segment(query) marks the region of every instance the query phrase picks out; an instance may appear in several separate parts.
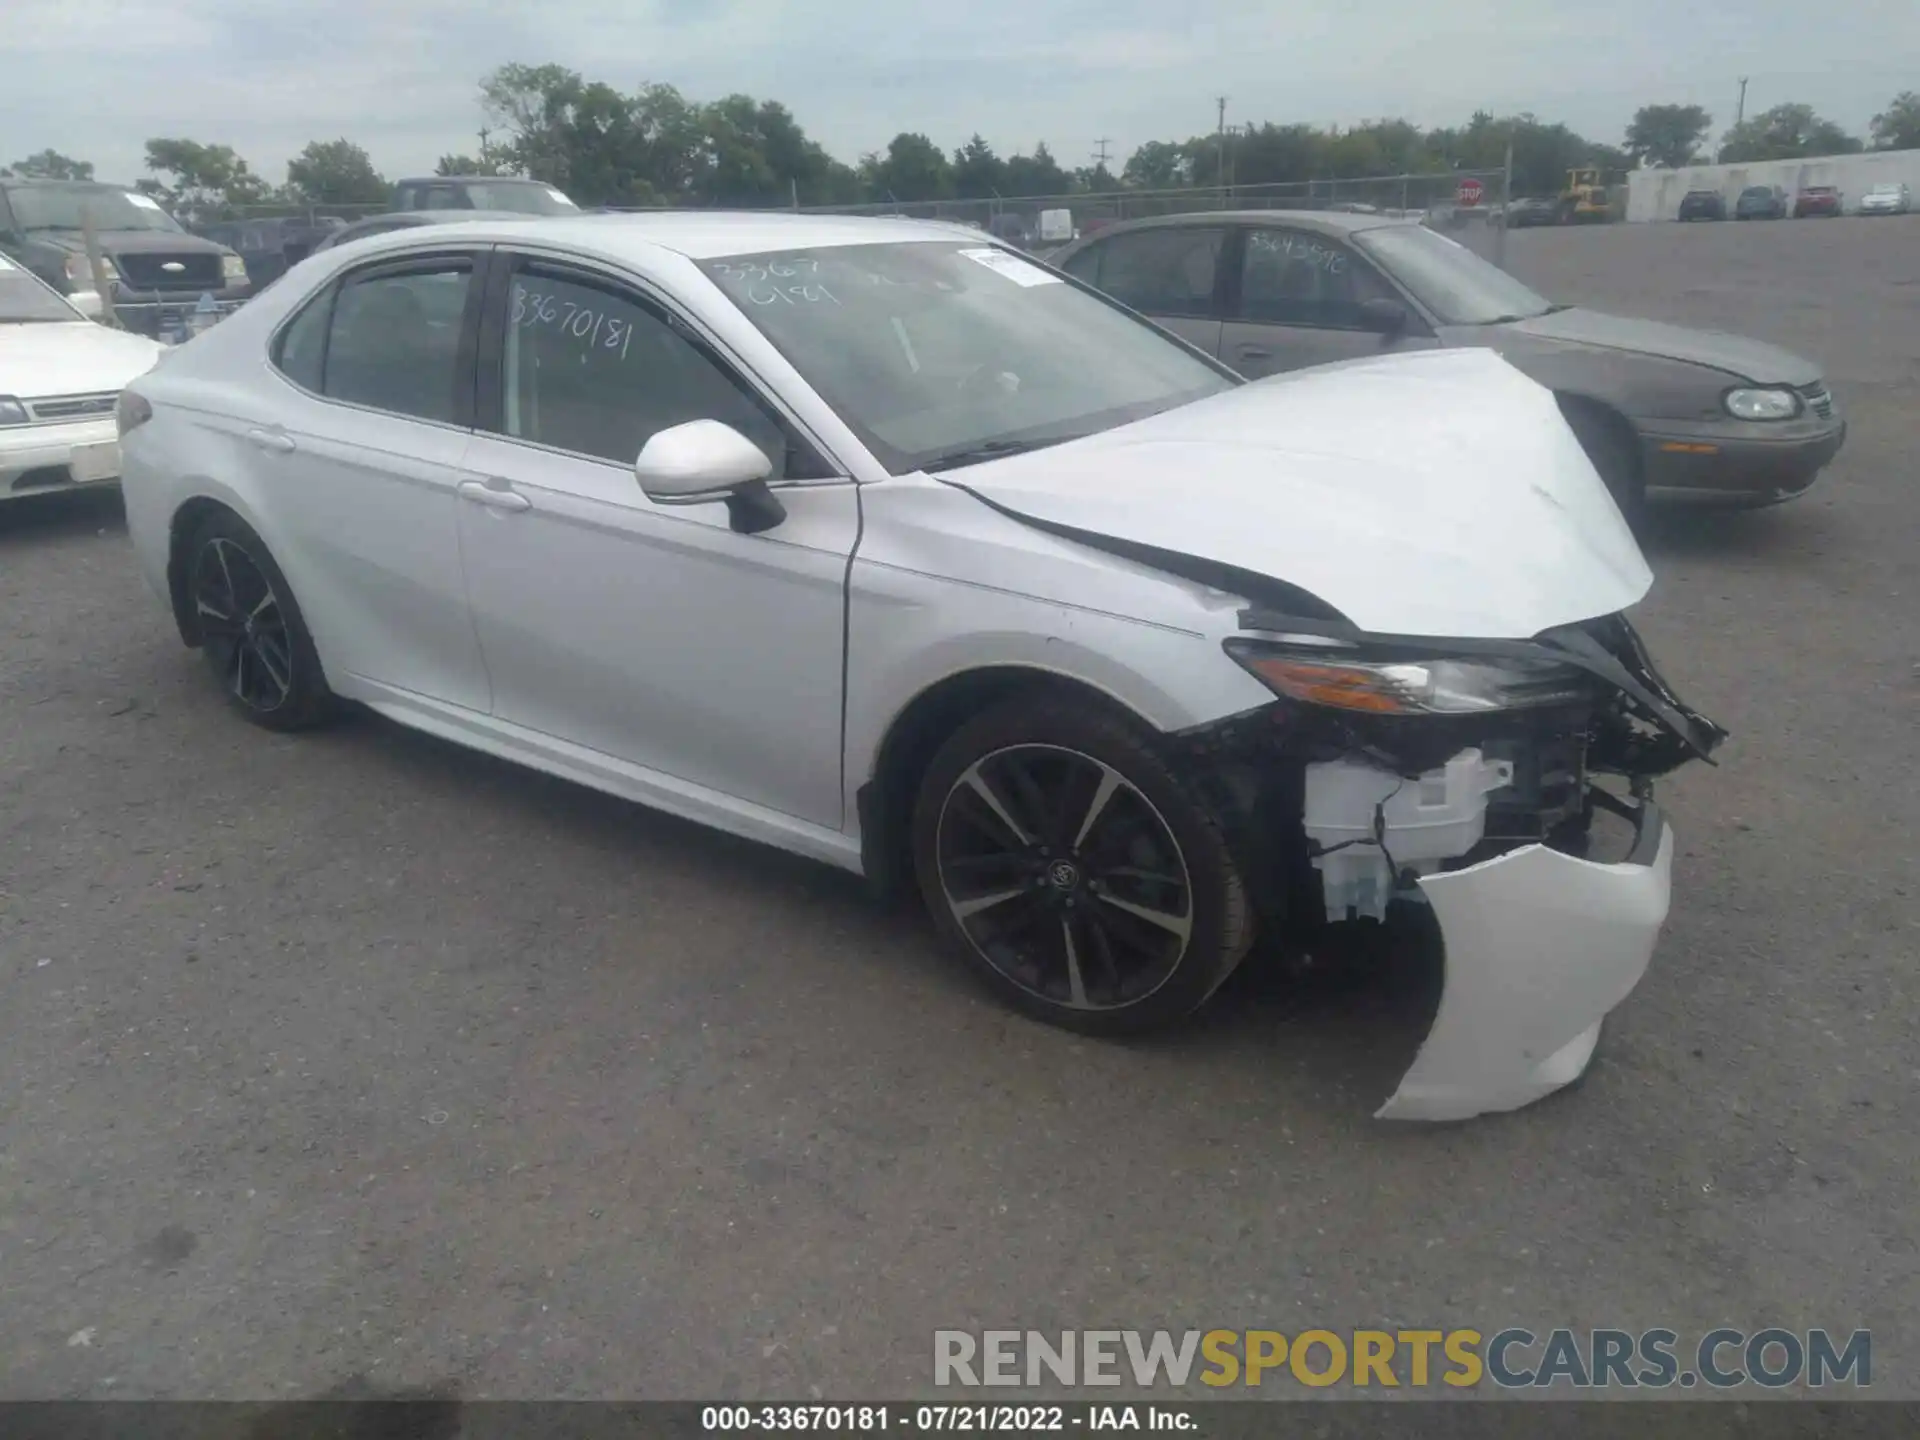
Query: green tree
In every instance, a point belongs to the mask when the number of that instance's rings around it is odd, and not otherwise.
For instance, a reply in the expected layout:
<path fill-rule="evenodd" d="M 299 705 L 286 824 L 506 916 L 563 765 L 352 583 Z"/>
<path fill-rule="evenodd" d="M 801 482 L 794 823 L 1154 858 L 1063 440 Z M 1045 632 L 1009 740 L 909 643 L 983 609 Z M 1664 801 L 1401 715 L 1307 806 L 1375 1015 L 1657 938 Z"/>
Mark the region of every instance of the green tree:
<path fill-rule="evenodd" d="M 233 214 L 238 208 L 263 203 L 273 197 L 273 187 L 249 168 L 246 161 L 227 145 L 209 145 L 180 138 L 156 138 L 146 141 L 146 168 L 166 180 L 157 188 L 159 195 L 200 220 Z"/>
<path fill-rule="evenodd" d="M 1189 162 L 1183 146 L 1165 141 L 1150 141 L 1138 148 L 1123 166 L 1122 179 L 1125 184 L 1134 188 L 1158 190 L 1175 188 L 1187 183 L 1190 178 Z"/>
<path fill-rule="evenodd" d="M 1874 116 L 1871 123 L 1872 144 L 1878 149 L 1920 149 L 1920 91 L 1908 90 L 1896 95 L 1885 111 Z"/>
<path fill-rule="evenodd" d="M 306 203 L 338 206 L 373 205 L 385 202 L 389 193 L 389 182 L 375 169 L 366 150 L 344 138 L 326 142 L 312 141 L 288 163 L 288 190 Z"/>
<path fill-rule="evenodd" d="M 93 180 L 95 167 L 91 162 L 75 160 L 49 148 L 15 162 L 10 168 L 23 178 L 65 180 Z"/>
<path fill-rule="evenodd" d="M 1861 152 L 1864 142 L 1817 114 L 1810 105 L 1786 102 L 1743 122 L 1726 133 L 1719 157 L 1723 163 L 1737 163 Z"/>
<path fill-rule="evenodd" d="M 502 161 L 489 153 L 478 157 L 462 154 L 444 155 L 437 161 L 434 172 L 438 176 L 481 176 L 498 175 L 510 173 Z"/>
<path fill-rule="evenodd" d="M 1634 163 L 1676 169 L 1690 162 L 1711 127 L 1711 116 L 1699 105 L 1662 104 L 1643 106 L 1637 111 L 1627 129 L 1625 151 Z"/>
<path fill-rule="evenodd" d="M 866 166 L 870 183 L 879 197 L 901 203 L 949 198 L 953 193 L 952 170 L 945 153 L 924 134 L 904 132 L 895 136 L 884 155 L 869 156 Z"/>
<path fill-rule="evenodd" d="M 985 199 L 1004 193 L 1006 179 L 1005 166 L 988 142 L 976 132 L 964 146 L 955 151 L 952 166 L 954 190 L 960 198 Z"/>
<path fill-rule="evenodd" d="M 1016 154 L 1007 158 L 1005 174 L 1005 194 L 1017 197 L 1036 197 L 1064 195 L 1069 189 L 1069 177 L 1052 155 L 1048 146 L 1043 140 L 1037 144 L 1031 155 Z"/>

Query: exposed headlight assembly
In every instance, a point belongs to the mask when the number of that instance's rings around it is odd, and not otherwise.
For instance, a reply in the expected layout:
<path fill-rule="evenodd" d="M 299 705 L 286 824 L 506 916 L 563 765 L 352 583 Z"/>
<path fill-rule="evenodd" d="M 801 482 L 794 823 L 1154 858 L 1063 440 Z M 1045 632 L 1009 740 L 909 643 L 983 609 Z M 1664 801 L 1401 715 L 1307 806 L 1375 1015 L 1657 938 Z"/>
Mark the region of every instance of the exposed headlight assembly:
<path fill-rule="evenodd" d="M 1472 714 L 1579 702 L 1591 693 L 1589 677 L 1579 667 L 1555 662 L 1512 659 L 1426 659 L 1393 661 L 1351 658 L 1335 653 L 1310 653 L 1237 638 L 1225 642 L 1226 653 L 1277 694 L 1304 704 L 1381 714 Z"/>
<path fill-rule="evenodd" d="M 1736 418 L 1752 421 L 1774 421 L 1792 419 L 1800 411 L 1800 400 L 1792 390 L 1781 388 L 1736 388 L 1728 391 L 1722 399 L 1726 410 Z"/>

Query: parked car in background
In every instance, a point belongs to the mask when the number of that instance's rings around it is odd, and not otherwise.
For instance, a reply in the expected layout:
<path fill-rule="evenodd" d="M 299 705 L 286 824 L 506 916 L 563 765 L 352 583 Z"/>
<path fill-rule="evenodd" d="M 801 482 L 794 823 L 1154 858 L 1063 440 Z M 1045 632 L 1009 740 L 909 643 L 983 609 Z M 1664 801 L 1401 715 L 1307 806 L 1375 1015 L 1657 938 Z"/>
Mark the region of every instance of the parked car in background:
<path fill-rule="evenodd" d="M 150 368 L 164 349 L 154 340 L 94 323 L 65 297 L 31 272 L 0 255 L 0 503 L 31 493 L 110 483 L 120 475 L 120 454 L 113 412 L 123 385 Z"/>
<path fill-rule="evenodd" d="M 1816 216 L 1838 217 L 1843 214 L 1843 195 L 1836 186 L 1806 186 L 1799 190 L 1795 198 L 1792 212 L 1795 219 Z"/>
<path fill-rule="evenodd" d="M 1786 191 L 1780 186 L 1757 185 L 1744 188 L 1736 200 L 1734 215 L 1736 220 L 1785 218 L 1790 210 Z"/>
<path fill-rule="evenodd" d="M 558 188 L 526 178 L 490 176 L 433 176 L 399 180 L 395 183 L 390 211 L 458 210 L 504 212 L 556 216 L 583 214 L 580 206 Z"/>
<path fill-rule="evenodd" d="M 502 220 L 511 221 L 531 218 L 525 212 L 509 211 L 481 211 L 440 209 L 428 211 L 388 212 L 358 220 L 326 235 L 314 247 L 316 253 L 354 242 L 372 235 L 384 234 L 399 230 L 480 220 Z"/>
<path fill-rule="evenodd" d="M 1696 189 L 1688 191 L 1680 203 L 1677 218 L 1683 222 L 1703 220 L 1708 221 L 1720 221 L 1726 218 L 1726 204 L 1722 193 L 1715 189 Z"/>
<path fill-rule="evenodd" d="M 1560 206 L 1556 199 L 1537 197 L 1519 197 L 1508 203 L 1504 211 L 1505 222 L 1509 228 L 1524 228 L 1558 223 Z"/>
<path fill-rule="evenodd" d="M 246 299 L 254 290 L 241 256 L 229 248 L 186 232 L 153 198 L 124 188 L 92 182 L 0 178 L 0 252 L 66 296 L 87 295 L 96 290 L 82 234 L 90 217 L 104 259 L 113 302 L 123 326 L 147 335 L 157 335 L 186 315 L 205 294 L 224 310 Z"/>
<path fill-rule="evenodd" d="M 1817 364 L 1762 342 L 1553 303 L 1439 232 L 1402 222 L 1315 212 L 1251 211 L 1173 216 L 1135 222 L 1063 249 L 1050 263 L 1141 312 L 1245 374 L 1257 376 L 1405 350 L 1445 347 L 1490 348 L 1554 393 L 1569 423 L 1624 512 L 1632 517 L 1650 494 L 1764 505 L 1803 493 L 1842 446 L 1846 428 Z"/>
<path fill-rule="evenodd" d="M 1882 182 L 1874 185 L 1862 196 L 1858 206 L 1858 213 L 1863 215 L 1909 214 L 1912 205 L 1910 188 L 1905 182 Z"/>
<path fill-rule="evenodd" d="M 278 279 L 286 270 L 311 253 L 324 238 L 346 226 L 347 222 L 336 217 L 293 217 L 260 218 L 207 223 L 194 227 L 197 233 L 238 253 L 256 292 Z"/>
<path fill-rule="evenodd" d="M 1263 934 L 1280 947 L 1423 900 L 1445 955 L 1438 1015 L 1382 1116 L 1445 1121 L 1526 1104 L 1585 1071 L 1605 1016 L 1641 979 L 1666 914 L 1676 843 L 1649 787 L 1725 738 L 1662 681 L 1626 616 L 1653 577 L 1548 396 L 1490 354 L 1429 354 L 1253 385 L 1110 301 L 980 234 L 904 219 L 685 212 L 398 233 L 322 254 L 129 389 L 122 401 L 128 527 L 141 571 L 240 716 L 275 731 L 314 724 L 339 696 L 445 738 L 920 893 L 950 952 L 1004 1001 L 1054 1025 L 1105 1036 L 1178 1023 L 1205 1003 Z"/>

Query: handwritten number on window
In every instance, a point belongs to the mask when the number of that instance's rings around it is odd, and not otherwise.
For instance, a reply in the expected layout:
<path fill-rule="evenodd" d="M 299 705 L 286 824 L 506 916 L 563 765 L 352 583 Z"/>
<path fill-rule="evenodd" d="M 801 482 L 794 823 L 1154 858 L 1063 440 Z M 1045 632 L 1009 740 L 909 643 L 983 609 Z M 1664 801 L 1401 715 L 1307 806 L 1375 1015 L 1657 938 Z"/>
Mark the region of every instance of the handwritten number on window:
<path fill-rule="evenodd" d="M 632 324 L 599 311 L 516 285 L 513 291 L 512 319 L 514 324 L 529 327 L 550 327 L 558 333 L 579 341 L 586 350 L 617 350 L 622 360 L 627 357 L 633 333 Z"/>

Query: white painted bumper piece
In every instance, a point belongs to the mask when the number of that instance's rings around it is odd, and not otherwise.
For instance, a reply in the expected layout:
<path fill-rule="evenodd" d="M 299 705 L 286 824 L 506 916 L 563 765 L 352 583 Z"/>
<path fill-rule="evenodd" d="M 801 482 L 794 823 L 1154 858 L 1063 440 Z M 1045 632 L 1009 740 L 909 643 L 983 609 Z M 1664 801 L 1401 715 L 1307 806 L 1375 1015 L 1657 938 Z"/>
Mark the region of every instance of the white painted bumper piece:
<path fill-rule="evenodd" d="M 1673 834 L 1658 809 L 1644 806 L 1632 857 L 1623 863 L 1594 863 L 1533 844 L 1459 871 L 1423 877 L 1419 882 L 1437 917 L 1444 945 L 1444 989 L 1434 1024 L 1407 1074 L 1376 1117 L 1444 1122 L 1519 1108 L 1578 1079 L 1591 1060 L 1603 1018 L 1631 992 L 1644 973 L 1669 908 Z"/>

